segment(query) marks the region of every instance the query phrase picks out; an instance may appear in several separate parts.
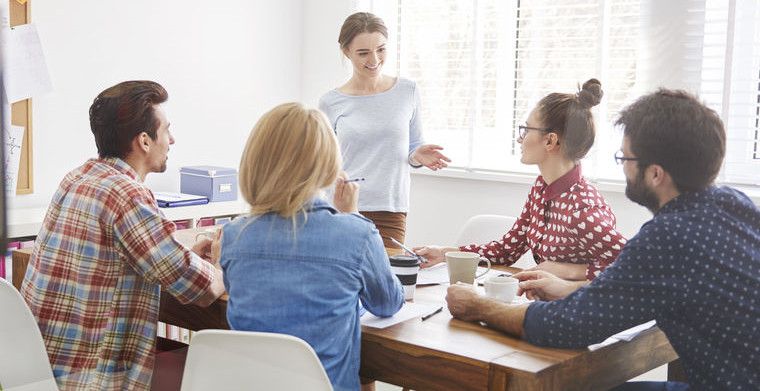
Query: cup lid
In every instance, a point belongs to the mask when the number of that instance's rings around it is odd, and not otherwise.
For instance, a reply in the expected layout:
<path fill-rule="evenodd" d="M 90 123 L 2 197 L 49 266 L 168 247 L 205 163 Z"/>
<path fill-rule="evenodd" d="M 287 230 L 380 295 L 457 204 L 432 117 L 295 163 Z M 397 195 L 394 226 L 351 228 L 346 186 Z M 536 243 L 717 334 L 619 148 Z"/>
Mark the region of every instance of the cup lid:
<path fill-rule="evenodd" d="M 389 257 L 390 262 L 391 266 L 407 267 L 418 266 L 420 263 L 419 258 L 414 256 L 408 255 L 394 255 Z"/>

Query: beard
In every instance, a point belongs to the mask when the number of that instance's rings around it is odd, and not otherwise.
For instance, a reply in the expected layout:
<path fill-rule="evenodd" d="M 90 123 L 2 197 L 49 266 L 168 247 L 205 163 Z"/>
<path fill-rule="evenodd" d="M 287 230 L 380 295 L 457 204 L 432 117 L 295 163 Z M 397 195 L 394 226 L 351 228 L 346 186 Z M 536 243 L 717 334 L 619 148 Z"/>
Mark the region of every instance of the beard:
<path fill-rule="evenodd" d="M 659 198 L 645 183 L 643 170 L 640 169 L 634 181 L 626 178 L 626 184 L 625 195 L 632 201 L 645 207 L 654 214 L 658 211 L 660 207 Z"/>
<path fill-rule="evenodd" d="M 153 172 L 158 173 L 162 173 L 166 171 L 167 169 L 167 163 L 168 162 L 164 161 L 161 166 L 160 166 L 158 170 L 153 171 Z"/>

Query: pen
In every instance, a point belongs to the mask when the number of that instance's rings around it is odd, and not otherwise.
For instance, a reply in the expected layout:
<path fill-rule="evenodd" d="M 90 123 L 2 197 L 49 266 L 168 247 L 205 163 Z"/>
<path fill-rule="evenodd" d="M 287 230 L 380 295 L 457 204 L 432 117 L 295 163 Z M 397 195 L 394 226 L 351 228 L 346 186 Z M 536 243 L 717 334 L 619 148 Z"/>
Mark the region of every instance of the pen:
<path fill-rule="evenodd" d="M 344 180 L 344 183 L 353 182 L 363 181 L 366 179 L 362 177 L 361 178 L 357 178 L 349 179 Z"/>
<path fill-rule="evenodd" d="M 428 319 L 438 313 L 442 312 L 443 308 L 443 306 L 441 306 L 432 312 L 422 316 L 422 321 L 424 321 Z"/>
<path fill-rule="evenodd" d="M 393 237 L 389 237 L 390 240 L 394 243 L 401 247 L 405 251 L 421 260 L 424 264 L 429 262 L 423 257 L 415 253 L 411 250 L 399 242 L 394 238 Z"/>

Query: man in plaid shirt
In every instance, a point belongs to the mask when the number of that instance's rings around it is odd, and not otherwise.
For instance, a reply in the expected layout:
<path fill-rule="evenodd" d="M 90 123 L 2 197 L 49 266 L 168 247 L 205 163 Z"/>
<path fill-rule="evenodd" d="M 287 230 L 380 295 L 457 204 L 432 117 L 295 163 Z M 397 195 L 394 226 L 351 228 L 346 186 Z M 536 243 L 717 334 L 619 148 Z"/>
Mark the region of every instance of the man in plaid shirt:
<path fill-rule="evenodd" d="M 207 306 L 224 292 L 221 270 L 210 262 L 211 240 L 203 240 L 189 250 L 177 242 L 172 235 L 176 228 L 159 210 L 153 194 L 143 183 L 147 173 L 165 171 L 169 146 L 175 142 L 169 131 L 169 123 L 161 106 L 168 98 L 166 90 L 157 83 L 149 81 L 127 81 L 106 89 L 94 101 L 90 109 L 90 121 L 100 158 L 89 160 L 65 176 L 53 198 L 36 241 L 21 291 L 38 322 L 57 383 L 61 390 L 129 390 L 150 388 L 153 365 L 160 292 L 162 288 L 181 302 Z"/>

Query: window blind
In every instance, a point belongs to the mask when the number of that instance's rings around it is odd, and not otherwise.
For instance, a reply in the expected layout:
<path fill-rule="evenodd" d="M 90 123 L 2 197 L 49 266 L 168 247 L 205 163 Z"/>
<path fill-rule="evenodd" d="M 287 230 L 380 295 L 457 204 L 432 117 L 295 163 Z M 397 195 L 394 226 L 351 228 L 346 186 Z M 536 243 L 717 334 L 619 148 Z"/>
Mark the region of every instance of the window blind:
<path fill-rule="evenodd" d="M 760 1 L 756 0 L 729 1 L 707 0 L 704 5 L 705 11 L 704 49 L 701 86 L 701 96 L 705 102 L 720 114 L 726 126 L 727 134 L 727 152 L 723 170 L 719 180 L 725 183 L 756 185 L 760 184 L 760 159 L 758 145 L 760 102 Z"/>
<path fill-rule="evenodd" d="M 594 77 L 602 81 L 605 97 L 594 111 L 597 127 L 597 140 L 584 164 L 584 174 L 593 179 L 623 180 L 621 169 L 612 163 L 611 155 L 620 147 L 620 133 L 611 127 L 620 109 L 642 94 L 654 91 L 657 87 L 680 88 L 695 93 L 722 116 L 728 131 L 728 155 L 719 180 L 723 182 L 756 185 L 760 183 L 760 0 L 525 0 L 507 1 L 485 0 L 374 0 L 354 2 L 355 8 L 372 10 L 384 19 L 389 26 L 397 51 L 388 63 L 396 66 L 397 73 L 418 82 L 422 96 L 424 129 L 428 140 L 443 145 L 453 161 L 451 166 L 471 170 L 537 173 L 536 167 L 519 164 L 520 151 L 515 128 L 524 121 L 537 101 L 550 92 L 573 92 L 587 79 Z"/>

